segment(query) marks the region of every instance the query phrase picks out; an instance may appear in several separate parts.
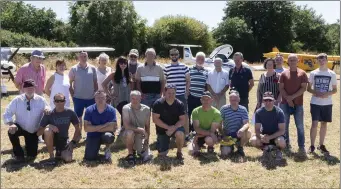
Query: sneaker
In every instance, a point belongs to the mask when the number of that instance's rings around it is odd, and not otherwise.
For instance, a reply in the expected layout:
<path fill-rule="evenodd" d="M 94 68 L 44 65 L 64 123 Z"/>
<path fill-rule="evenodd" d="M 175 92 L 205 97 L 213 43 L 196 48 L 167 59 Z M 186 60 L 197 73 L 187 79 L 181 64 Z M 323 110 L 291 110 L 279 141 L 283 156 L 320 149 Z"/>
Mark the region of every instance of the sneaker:
<path fill-rule="evenodd" d="M 314 153 L 315 149 L 315 147 L 314 146 L 310 146 L 308 152 L 310 154 Z"/>
<path fill-rule="evenodd" d="M 143 155 L 142 154 L 139 154 L 135 155 L 135 158 L 136 162 L 141 163 L 143 162 Z"/>
<path fill-rule="evenodd" d="M 125 159 L 130 165 L 134 165 L 135 163 L 135 158 L 133 154 L 129 154 Z"/>
<path fill-rule="evenodd" d="M 329 155 L 329 151 L 326 149 L 325 145 L 322 145 L 317 148 L 321 151 L 321 153 L 325 155 Z"/>
<path fill-rule="evenodd" d="M 183 159 L 183 155 L 182 152 L 177 152 L 176 157 L 178 160 L 182 160 Z"/>
<path fill-rule="evenodd" d="M 306 151 L 304 147 L 299 147 L 298 153 L 301 155 L 299 156 L 306 157 L 307 153 L 306 155 Z"/>
<path fill-rule="evenodd" d="M 240 156 L 245 157 L 245 153 L 243 147 L 238 147 L 237 152 Z"/>
<path fill-rule="evenodd" d="M 276 160 L 278 161 L 282 160 L 282 152 L 279 150 L 277 150 L 276 153 Z"/>
<path fill-rule="evenodd" d="M 207 149 L 207 153 L 214 153 L 214 147 L 208 147 Z"/>
<path fill-rule="evenodd" d="M 38 139 L 38 143 L 45 143 L 45 142 L 42 137 L 43 136 L 39 136 Z"/>
<path fill-rule="evenodd" d="M 56 150 L 55 155 L 56 160 L 57 159 L 61 159 L 61 151 L 57 150 L 59 151 Z"/>
<path fill-rule="evenodd" d="M 107 148 L 105 151 L 105 159 L 107 160 L 111 160 L 111 152 L 110 148 Z"/>

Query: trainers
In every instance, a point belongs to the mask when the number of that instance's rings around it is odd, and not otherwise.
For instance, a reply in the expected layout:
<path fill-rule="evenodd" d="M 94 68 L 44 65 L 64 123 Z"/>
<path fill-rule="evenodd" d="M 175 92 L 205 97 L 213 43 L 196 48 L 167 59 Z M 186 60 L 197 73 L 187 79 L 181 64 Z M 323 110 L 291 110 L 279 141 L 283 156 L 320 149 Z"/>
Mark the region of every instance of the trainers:
<path fill-rule="evenodd" d="M 182 160 L 183 159 L 183 155 L 182 152 L 177 152 L 176 157 L 178 160 Z"/>
<path fill-rule="evenodd" d="M 277 150 L 276 153 L 276 160 L 278 161 L 282 160 L 282 152 L 279 150 Z"/>
<path fill-rule="evenodd" d="M 135 163 L 135 158 L 133 154 L 129 154 L 125 159 L 130 165 L 134 165 Z"/>
<path fill-rule="evenodd" d="M 207 149 L 207 153 L 214 153 L 214 147 L 208 147 Z"/>
<path fill-rule="evenodd" d="M 243 147 L 238 147 L 237 152 L 240 156 L 245 157 L 245 153 Z"/>
<path fill-rule="evenodd" d="M 309 154 L 314 153 L 315 149 L 315 147 L 314 146 L 310 146 L 308 152 Z"/>
<path fill-rule="evenodd" d="M 105 151 L 105 159 L 107 160 L 111 160 L 111 152 L 110 148 L 107 148 Z"/>
<path fill-rule="evenodd" d="M 321 151 L 321 153 L 325 155 L 329 155 L 329 151 L 326 149 L 325 145 L 322 145 L 317 148 Z"/>
<path fill-rule="evenodd" d="M 42 137 L 43 136 L 39 136 L 38 139 L 38 143 L 45 143 L 45 142 Z"/>

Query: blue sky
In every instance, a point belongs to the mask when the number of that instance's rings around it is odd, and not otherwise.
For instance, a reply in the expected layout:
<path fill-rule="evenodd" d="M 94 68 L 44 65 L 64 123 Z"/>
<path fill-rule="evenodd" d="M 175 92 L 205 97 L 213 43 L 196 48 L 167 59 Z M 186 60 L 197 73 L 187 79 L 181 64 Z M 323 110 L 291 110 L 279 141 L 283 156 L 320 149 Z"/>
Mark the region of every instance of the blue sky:
<path fill-rule="evenodd" d="M 148 20 L 148 25 L 151 26 L 155 20 L 163 16 L 168 15 L 177 15 L 177 14 L 189 16 L 201 21 L 208 25 L 211 28 L 216 27 L 221 20 L 224 15 L 223 9 L 226 5 L 226 1 L 134 1 L 135 8 L 138 14 L 144 18 Z M 310 7 L 316 10 L 317 14 L 320 14 L 327 23 L 333 23 L 337 21 L 340 17 L 340 1 L 296 1 L 295 3 L 299 5 L 303 5 L 307 4 L 309 8 Z M 68 1 L 26 1 L 24 2 L 29 3 L 39 8 L 51 8 L 57 15 L 57 17 L 63 20 L 68 20 Z"/>

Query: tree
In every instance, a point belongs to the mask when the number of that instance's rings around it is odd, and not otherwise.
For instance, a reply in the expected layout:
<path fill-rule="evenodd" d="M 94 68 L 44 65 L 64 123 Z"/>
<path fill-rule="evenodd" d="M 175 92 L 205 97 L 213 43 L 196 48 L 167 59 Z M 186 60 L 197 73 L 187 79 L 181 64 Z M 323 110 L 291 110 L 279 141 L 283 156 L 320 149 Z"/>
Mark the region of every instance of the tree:
<path fill-rule="evenodd" d="M 154 47 L 159 55 L 163 57 L 168 57 L 170 47 L 167 45 L 173 43 L 182 44 L 193 44 L 202 46 L 201 50 L 205 52 L 211 52 L 213 45 L 213 39 L 211 35 L 208 30 L 208 26 L 204 24 L 204 23 L 189 17 L 178 15 L 176 16 L 165 16 L 155 21 L 153 27 L 149 31 L 150 35 L 148 37 L 148 44 Z"/>
<path fill-rule="evenodd" d="M 127 54 L 131 48 L 136 48 L 141 50 L 141 46 L 146 42 L 145 31 L 145 20 L 143 20 L 137 15 L 132 2 L 124 1 L 96 1 L 86 2 L 78 1 L 72 4 L 69 4 L 70 8 L 69 8 L 71 16 L 70 19 L 70 24 L 73 29 L 73 38 L 77 44 L 82 45 L 107 46 L 116 48 L 115 53 L 116 55 Z"/>
<path fill-rule="evenodd" d="M 326 36 L 331 45 L 330 55 L 331 54 L 341 55 L 340 54 L 340 24 L 339 20 L 336 21 L 338 22 L 333 24 L 327 25 L 328 30 Z"/>

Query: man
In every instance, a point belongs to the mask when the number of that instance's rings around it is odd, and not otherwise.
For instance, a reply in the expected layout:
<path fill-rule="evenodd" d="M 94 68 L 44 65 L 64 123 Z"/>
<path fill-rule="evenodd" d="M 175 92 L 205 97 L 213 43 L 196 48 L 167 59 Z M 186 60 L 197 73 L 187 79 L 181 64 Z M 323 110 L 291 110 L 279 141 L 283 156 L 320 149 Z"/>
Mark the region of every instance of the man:
<path fill-rule="evenodd" d="M 285 130 L 286 132 L 285 136 L 286 138 L 287 148 L 290 149 L 289 131 L 290 115 L 293 114 L 295 119 L 295 123 L 297 130 L 298 141 L 299 151 L 301 155 L 305 156 L 305 150 L 304 146 L 305 141 L 304 130 L 304 121 L 303 98 L 303 94 L 306 90 L 308 81 L 308 77 L 304 71 L 298 68 L 297 69 L 298 58 L 296 54 L 291 54 L 288 56 L 289 70 L 283 71 L 280 77 L 280 92 L 282 95 L 282 101 L 279 107 L 283 110 L 285 117 L 285 122 L 286 126 Z"/>
<path fill-rule="evenodd" d="M 141 101 L 141 93 L 135 90 L 130 92 L 130 103 L 123 107 L 123 123 L 125 130 L 123 135 L 126 146 L 128 150 L 128 155 L 126 158 L 127 161 L 134 164 L 136 160 L 141 160 L 143 157 L 143 153 L 149 145 L 150 127 L 150 108 L 145 105 L 140 103 Z M 137 156 L 135 155 L 137 151 Z"/>
<path fill-rule="evenodd" d="M 235 63 L 235 67 L 229 70 L 230 87 L 233 88 L 239 92 L 240 96 L 240 102 L 239 104 L 245 107 L 246 107 L 247 111 L 249 111 L 249 106 L 248 108 L 249 100 L 249 92 L 252 88 L 254 86 L 254 82 L 252 73 L 250 69 L 246 67 L 242 66 L 243 58 L 243 54 L 240 52 L 236 52 L 233 57 Z"/>
<path fill-rule="evenodd" d="M 84 159 L 89 161 L 97 159 L 101 143 L 106 145 L 105 154 L 105 159 L 109 161 L 111 160 L 111 153 L 110 149 L 111 145 L 114 141 L 115 137 L 114 134 L 117 128 L 116 119 L 116 112 L 115 108 L 110 105 L 106 103 L 106 95 L 104 91 L 97 91 L 95 94 L 95 103 L 87 108 L 86 109 L 84 117 L 84 129 L 86 133 L 87 131 L 87 136 Z"/>
<path fill-rule="evenodd" d="M 20 144 L 19 136 L 24 136 L 25 140 L 25 146 L 28 159 L 34 159 L 37 155 L 38 144 L 38 140 L 37 131 L 39 127 L 39 122 L 42 118 L 44 111 L 46 114 L 49 110 L 48 104 L 44 98 L 34 93 L 37 86 L 33 80 L 30 79 L 23 82 L 22 89 L 24 93 L 16 97 L 11 101 L 7 107 L 3 116 L 3 120 L 5 124 L 9 126 L 8 135 L 10 140 L 13 147 L 14 158 L 19 161 L 24 160 L 24 152 Z M 13 116 L 15 116 L 15 121 L 13 120 Z"/>
<path fill-rule="evenodd" d="M 287 69 L 283 68 L 284 59 L 282 55 L 281 54 L 277 54 L 275 58 L 275 63 L 276 67 L 275 72 L 280 73 L 281 73 L 285 70 Z"/>
<path fill-rule="evenodd" d="M 135 79 L 137 68 L 142 65 L 142 64 L 138 62 L 139 54 L 138 50 L 136 49 L 131 49 L 128 56 L 129 58 L 128 66 L 130 75 L 132 80 L 132 90 L 137 90 L 136 80 Z"/>
<path fill-rule="evenodd" d="M 185 136 L 184 134 L 185 130 L 183 126 L 185 123 L 185 111 L 184 104 L 180 100 L 176 99 L 176 86 L 173 84 L 168 84 L 165 88 L 165 97 L 158 99 L 153 105 L 152 111 L 153 111 L 152 117 L 154 122 L 156 126 L 157 140 L 157 147 L 159 154 L 159 156 L 163 157 L 167 156 L 169 148 L 170 140 L 171 137 L 175 137 L 176 144 L 177 148 L 177 152 L 176 156 L 180 161 L 183 157 L 182 148 L 184 145 Z"/>
<path fill-rule="evenodd" d="M 249 120 L 248 113 L 245 107 L 239 105 L 240 97 L 237 91 L 232 90 L 229 95 L 229 99 L 230 105 L 225 105 L 221 108 L 220 112 L 222 119 L 222 128 L 220 129 L 224 140 L 227 136 L 237 141 L 237 153 L 244 157 L 245 155 L 243 147 L 248 142 L 251 137 L 251 133 L 252 132 L 248 131 L 249 127 Z M 221 145 L 221 154 L 224 158 L 229 155 L 229 153 L 233 152 L 233 145 L 229 146 Z"/>
<path fill-rule="evenodd" d="M 269 145 L 274 145 L 277 147 L 276 156 L 276 160 L 282 160 L 282 154 L 281 150 L 283 150 L 286 146 L 284 137 L 285 131 L 285 126 L 284 121 L 285 123 L 284 115 L 283 111 L 278 107 L 274 105 L 274 98 L 271 92 L 265 92 L 263 96 L 263 101 L 265 106 L 258 109 L 255 114 L 255 136 L 251 138 L 250 142 L 253 146 L 258 148 L 263 149 L 263 153 L 269 152 Z"/>
<path fill-rule="evenodd" d="M 186 119 L 184 127 L 185 129 L 185 135 L 188 136 L 189 132 L 189 122 L 187 112 L 187 99 L 189 92 L 190 78 L 189 71 L 188 67 L 184 64 L 178 62 L 179 56 L 179 51 L 174 48 L 169 51 L 171 60 L 171 64 L 165 67 L 164 71 L 166 79 L 166 83 L 169 84 L 174 84 L 176 87 L 176 98 L 180 100 L 184 105 L 186 114 L 185 115 L 185 119 Z"/>
<path fill-rule="evenodd" d="M 196 65 L 189 69 L 190 77 L 190 83 L 188 99 L 188 112 L 190 127 L 190 131 L 194 131 L 193 124 L 191 124 L 191 119 L 192 111 L 196 108 L 202 105 L 201 102 L 201 98 L 203 94 L 203 93 L 206 89 L 206 85 L 208 76 L 208 72 L 203 66 L 205 61 L 205 57 L 206 55 L 202 52 L 198 52 L 196 55 Z"/>
<path fill-rule="evenodd" d="M 53 162 L 55 157 L 60 157 L 66 162 L 72 161 L 72 149 L 77 144 L 76 140 L 81 133 L 79 126 L 79 120 L 75 112 L 71 109 L 65 108 L 65 104 L 66 100 L 64 95 L 61 93 L 59 93 L 54 96 L 54 103 L 55 107 L 48 116 L 45 114 L 40 122 L 40 127 L 37 133 L 38 137 L 39 136 L 43 135 L 45 140 L 46 144 L 50 157 L 50 161 Z M 71 122 L 74 126 L 75 130 L 72 141 L 68 145 L 67 142 L 69 134 L 69 129 Z M 56 148 L 56 155 L 54 155 L 54 149 L 54 145 Z"/>
<path fill-rule="evenodd" d="M 36 86 L 35 89 L 35 93 L 43 97 L 46 78 L 46 69 L 44 65 L 43 66 L 43 61 L 45 57 L 42 51 L 38 50 L 34 50 L 32 53 L 30 58 L 31 62 L 25 64 L 18 69 L 14 82 L 16 87 L 20 90 L 20 94 L 24 93 L 23 90 L 23 84 L 25 80 L 31 79 L 35 82 Z M 37 138 L 40 143 L 44 143 L 44 142 L 41 136 Z"/>
<path fill-rule="evenodd" d="M 194 147 L 194 156 L 195 156 L 199 155 L 199 151 L 202 146 L 206 143 L 207 147 L 208 145 L 207 152 L 209 153 L 213 153 L 214 151 L 214 144 L 218 142 L 217 134 L 217 130 L 219 127 L 222 120 L 219 110 L 218 110 L 212 106 L 212 101 L 213 101 L 211 93 L 207 91 L 202 94 L 201 100 L 202 106 L 200 106 L 194 109 L 192 113 L 193 126 L 196 133 L 196 135 L 193 141 Z"/>
<path fill-rule="evenodd" d="M 337 94 L 337 83 L 336 74 L 332 70 L 328 69 L 327 64 L 328 63 L 327 54 L 323 53 L 316 56 L 319 63 L 319 68 L 311 72 L 310 74 L 308 86 L 308 92 L 312 93 L 311 102 L 310 101 L 311 111 L 310 109 L 312 120 L 312 126 L 310 131 L 311 145 L 308 152 L 313 153 L 315 150 L 315 141 L 317 133 L 317 127 L 319 122 L 321 122 L 319 147 L 317 148 L 325 155 L 329 155 L 329 151 L 325 148 L 324 141 L 326 135 L 327 129 L 327 122 L 332 122 L 332 95 Z"/>
<path fill-rule="evenodd" d="M 138 67 L 136 73 L 135 79 L 136 79 L 137 88 L 142 94 L 142 99 L 141 103 L 147 105 L 148 107 L 152 107 L 152 105 L 156 100 L 162 96 L 164 87 L 165 85 L 165 79 L 163 70 L 161 66 L 155 62 L 156 54 L 155 50 L 152 48 L 148 48 L 145 53 L 146 57 L 146 61 L 144 65 L 145 66 Z"/>
<path fill-rule="evenodd" d="M 80 121 L 80 128 L 82 132 L 82 118 L 84 109 L 91 105 L 95 104 L 94 97 L 94 93 L 98 90 L 97 75 L 95 66 L 91 65 L 87 62 L 88 60 L 88 55 L 86 51 L 81 51 L 78 56 L 79 63 L 71 67 L 69 74 L 70 82 L 70 93 L 73 99 L 74 106 L 74 110 L 76 113 Z M 77 141 L 78 141 L 82 138 L 81 134 Z"/>
<path fill-rule="evenodd" d="M 222 106 L 226 104 L 226 92 L 229 88 L 229 78 L 228 74 L 229 74 L 226 70 L 222 69 L 222 59 L 217 57 L 214 61 L 214 63 L 215 69 L 209 72 L 208 75 L 207 83 L 208 91 L 212 94 L 213 98 L 213 106 L 219 110 L 220 110 Z"/>

